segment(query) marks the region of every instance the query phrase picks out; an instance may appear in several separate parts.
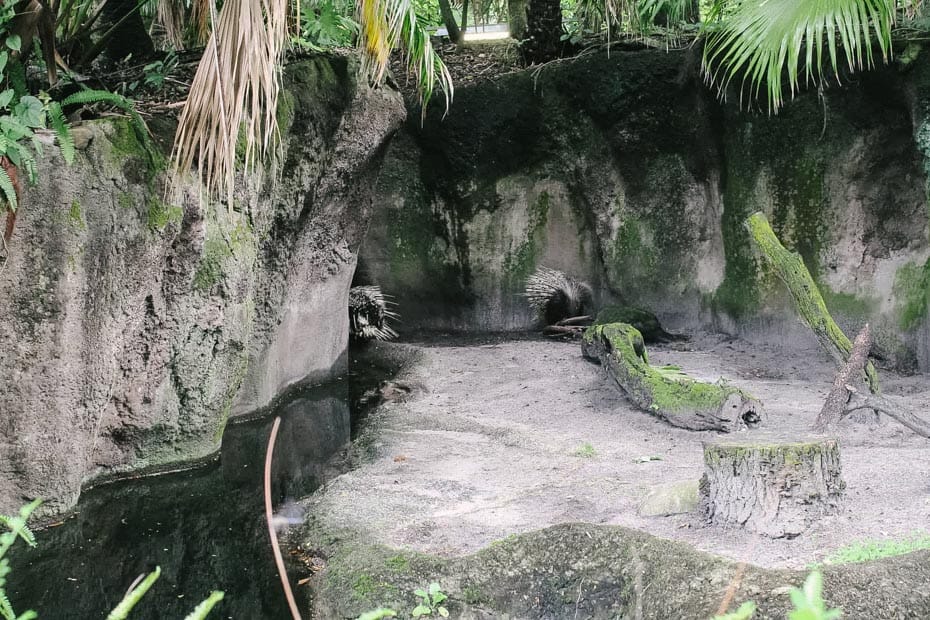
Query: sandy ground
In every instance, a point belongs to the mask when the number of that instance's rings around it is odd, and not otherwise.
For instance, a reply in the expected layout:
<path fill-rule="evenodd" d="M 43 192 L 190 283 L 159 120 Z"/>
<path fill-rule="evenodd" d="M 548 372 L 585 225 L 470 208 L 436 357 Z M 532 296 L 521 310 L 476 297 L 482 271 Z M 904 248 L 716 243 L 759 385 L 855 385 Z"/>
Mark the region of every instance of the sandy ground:
<path fill-rule="evenodd" d="M 454 343 L 422 342 L 423 359 L 401 378 L 418 387 L 405 401 L 384 402 L 373 415 L 364 439 L 376 456 L 332 482 L 311 500 L 311 511 L 325 519 L 369 533 L 377 542 L 447 556 L 470 553 L 506 536 L 565 522 L 618 524 L 689 543 L 702 550 L 768 567 L 803 567 L 856 540 L 906 536 L 930 529 L 930 442 L 889 420 L 844 424 L 839 433 L 847 497 L 843 513 L 823 519 L 798 538 L 773 540 L 739 530 L 704 526 L 696 513 L 644 518 L 637 512 L 643 496 L 657 485 L 699 479 L 703 470 L 701 443 L 719 436 L 715 433 L 678 430 L 630 406 L 597 365 L 582 359 L 578 342 L 487 337 Z M 653 364 L 675 363 L 695 377 L 714 381 L 721 376 L 757 395 L 766 405 L 768 427 L 804 433 L 824 401 L 834 374 L 829 359 L 818 351 L 789 351 L 776 346 L 762 347 L 716 336 L 702 336 L 682 345 L 649 348 Z M 926 376 L 903 377 L 883 372 L 884 392 L 905 400 L 917 413 L 930 411 L 930 382 Z M 579 449 L 587 443 L 594 448 L 594 456 L 580 456 Z M 661 458 L 641 463 L 643 457 Z"/>

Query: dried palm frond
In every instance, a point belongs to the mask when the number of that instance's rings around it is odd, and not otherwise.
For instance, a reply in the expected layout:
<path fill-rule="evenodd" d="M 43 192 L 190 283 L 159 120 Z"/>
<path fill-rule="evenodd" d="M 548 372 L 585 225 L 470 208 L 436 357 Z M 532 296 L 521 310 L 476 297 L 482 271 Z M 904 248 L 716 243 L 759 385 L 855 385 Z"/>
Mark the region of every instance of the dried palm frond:
<path fill-rule="evenodd" d="M 185 0 L 161 0 L 155 3 L 155 22 L 163 28 L 165 37 L 170 45 L 176 50 L 180 50 L 185 48 L 186 15 L 187 9 Z"/>
<path fill-rule="evenodd" d="M 438 83 L 443 92 L 447 112 L 453 96 L 453 86 L 451 77 L 445 65 L 432 47 L 428 32 L 418 21 L 413 2 L 409 0 L 357 0 L 358 20 L 361 25 L 359 46 L 365 53 L 365 69 L 373 82 L 378 83 L 384 78 L 392 49 L 399 47 L 403 52 L 408 69 L 416 78 L 423 115 Z"/>
<path fill-rule="evenodd" d="M 276 110 L 279 87 L 279 63 L 286 41 L 287 0 L 227 0 L 221 10 L 216 28 L 211 36 L 192 83 L 188 99 L 180 118 L 172 157 L 175 179 L 179 179 L 192 169 L 196 159 L 200 180 L 212 195 L 225 195 L 231 209 L 237 156 L 237 143 L 241 138 L 244 170 L 251 171 L 260 159 L 268 155 L 277 136 Z"/>

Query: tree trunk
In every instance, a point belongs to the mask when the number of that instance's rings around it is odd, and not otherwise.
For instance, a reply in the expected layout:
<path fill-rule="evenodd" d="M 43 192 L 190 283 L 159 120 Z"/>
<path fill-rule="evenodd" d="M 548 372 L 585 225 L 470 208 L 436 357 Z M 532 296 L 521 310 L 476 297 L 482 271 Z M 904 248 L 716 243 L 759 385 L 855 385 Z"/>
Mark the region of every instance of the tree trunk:
<path fill-rule="evenodd" d="M 675 426 L 692 430 L 714 430 L 728 432 L 757 426 L 762 423 L 765 414 L 761 404 L 757 399 L 737 388 L 720 382 L 713 384 L 696 381 L 673 367 L 656 367 L 649 365 L 644 342 L 641 333 L 631 325 L 620 323 L 593 326 L 586 331 L 581 342 L 584 356 L 600 361 L 610 378 L 616 382 L 633 404 Z"/>
<path fill-rule="evenodd" d="M 560 0 L 528 0 L 526 31 L 526 37 L 520 49 L 527 64 L 540 64 L 558 58 L 561 54 L 563 43 L 561 39 L 562 33 L 562 16 Z"/>
<path fill-rule="evenodd" d="M 102 13 L 105 41 L 100 41 L 103 45 L 103 50 L 111 61 L 116 62 L 122 60 L 131 55 L 134 60 L 143 60 L 150 57 L 154 54 L 154 45 L 145 27 L 139 8 L 138 0 L 106 0 Z M 93 58 L 84 59 L 86 65 L 93 61 Z"/>
<path fill-rule="evenodd" d="M 715 525 L 736 525 L 772 538 L 794 537 L 800 534 L 813 522 L 825 515 L 839 512 L 845 485 L 842 479 L 839 448 L 835 439 L 815 439 L 799 442 L 788 442 L 777 440 L 748 442 L 744 439 L 704 444 L 705 471 L 700 484 L 700 508 L 707 521 Z"/>
<path fill-rule="evenodd" d="M 462 16 L 461 23 L 461 28 L 460 30 L 461 34 L 460 39 L 457 43 L 460 48 L 464 45 L 467 32 L 468 16 L 469 4 L 469 0 L 463 0 Z"/>
<path fill-rule="evenodd" d="M 458 44 L 462 41 L 463 35 L 458 26 L 449 0 L 439 0 L 440 14 L 449 36 L 450 41 Z"/>
<path fill-rule="evenodd" d="M 785 284 L 794 299 L 801 318 L 814 332 L 823 348 L 832 356 L 839 369 L 844 367 L 850 356 L 852 345 L 848 338 L 837 325 L 828 311 L 822 296 L 800 256 L 787 250 L 776 237 L 763 213 L 757 212 L 746 219 L 745 226 L 762 254 Z M 865 367 L 866 380 L 872 393 L 879 393 L 879 380 L 874 367 L 869 361 Z"/>
<path fill-rule="evenodd" d="M 812 428 L 816 432 L 822 433 L 831 428 L 841 419 L 845 412 L 849 397 L 848 385 L 853 382 L 863 371 L 871 345 L 870 325 L 866 324 L 854 341 L 851 353 L 845 366 L 836 375 L 833 386 Z"/>
<path fill-rule="evenodd" d="M 509 31 L 511 38 L 520 41 L 525 37 L 527 29 L 527 0 L 508 0 L 508 13 Z"/>

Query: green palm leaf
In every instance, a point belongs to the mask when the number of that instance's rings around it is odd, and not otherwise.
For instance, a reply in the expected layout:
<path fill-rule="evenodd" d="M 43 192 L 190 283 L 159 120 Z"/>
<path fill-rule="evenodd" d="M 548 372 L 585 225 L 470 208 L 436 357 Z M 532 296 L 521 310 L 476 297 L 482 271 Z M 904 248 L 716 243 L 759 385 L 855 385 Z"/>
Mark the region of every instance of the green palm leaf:
<path fill-rule="evenodd" d="M 843 63 L 852 71 L 873 67 L 875 61 L 873 47 L 877 43 L 882 60 L 887 62 L 892 53 L 891 36 L 898 10 L 914 3 L 893 0 L 717 0 L 712 8 L 704 53 L 703 66 L 707 79 L 717 86 L 722 97 L 733 78 L 741 81 L 741 97 L 747 93 L 756 98 L 764 88 L 770 110 L 777 110 L 784 102 L 784 76 L 786 72 L 789 92 L 793 97 L 803 76 L 806 82 L 821 80 L 824 73 L 824 48 L 831 71 L 837 72 Z"/>

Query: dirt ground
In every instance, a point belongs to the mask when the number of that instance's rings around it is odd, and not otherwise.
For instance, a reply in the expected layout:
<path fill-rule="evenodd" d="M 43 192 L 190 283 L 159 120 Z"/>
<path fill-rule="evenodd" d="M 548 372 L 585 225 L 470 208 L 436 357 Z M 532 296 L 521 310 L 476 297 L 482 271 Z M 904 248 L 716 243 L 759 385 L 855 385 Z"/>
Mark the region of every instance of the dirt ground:
<path fill-rule="evenodd" d="M 844 423 L 839 432 L 847 494 L 844 512 L 821 520 L 797 538 L 772 540 L 740 530 L 704 526 L 696 513 L 646 518 L 637 511 L 644 495 L 657 486 L 700 478 L 703 470 L 701 445 L 718 434 L 677 429 L 631 407 L 598 365 L 582 359 L 579 343 L 510 336 L 413 343 L 424 355 L 398 379 L 417 387 L 408 397 L 383 403 L 373 414 L 361 440 L 373 457 L 332 482 L 310 500 L 313 513 L 328 521 L 369 533 L 375 542 L 446 556 L 468 554 L 506 536 L 567 522 L 622 525 L 688 543 L 701 550 L 767 567 L 801 568 L 856 540 L 904 537 L 927 530 L 930 523 L 930 442 L 890 420 Z M 715 335 L 702 335 L 682 344 L 649 347 L 652 364 L 676 363 L 693 376 L 710 381 L 722 377 L 758 396 L 766 406 L 767 427 L 804 434 L 823 402 L 834 376 L 830 360 L 817 350 L 801 351 L 752 344 Z M 883 390 L 921 413 L 930 410 L 930 383 L 925 376 L 905 377 L 882 372 Z"/>

